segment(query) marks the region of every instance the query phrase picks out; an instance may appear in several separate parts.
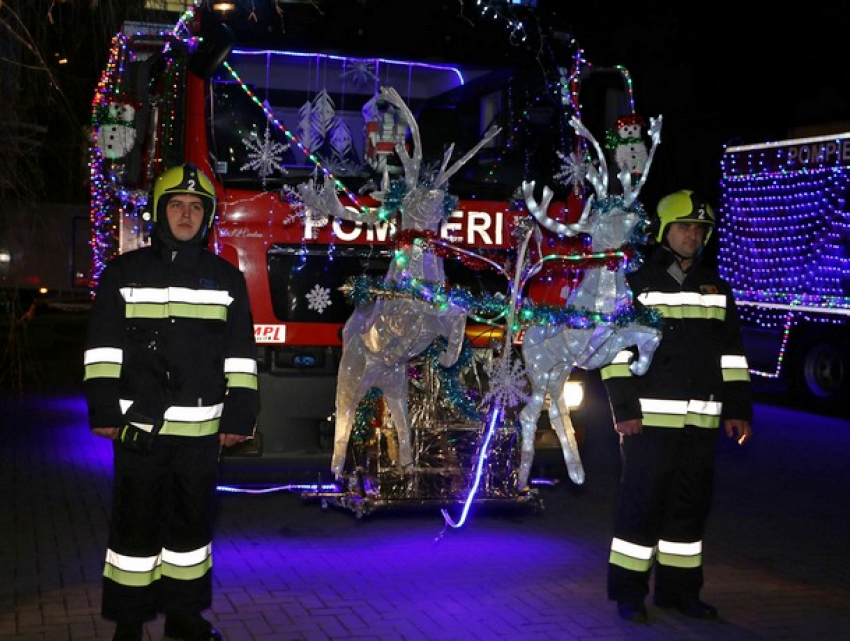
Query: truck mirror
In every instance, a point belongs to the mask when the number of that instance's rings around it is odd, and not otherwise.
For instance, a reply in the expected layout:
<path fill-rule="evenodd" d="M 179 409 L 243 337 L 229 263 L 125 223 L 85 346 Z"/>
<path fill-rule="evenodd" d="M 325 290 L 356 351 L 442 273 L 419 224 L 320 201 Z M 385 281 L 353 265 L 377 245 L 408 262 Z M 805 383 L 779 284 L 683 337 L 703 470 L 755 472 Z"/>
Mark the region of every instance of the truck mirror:
<path fill-rule="evenodd" d="M 224 23 L 214 20 L 205 20 L 202 26 L 201 31 L 202 40 L 196 49 L 190 56 L 188 63 L 189 69 L 194 73 L 204 79 L 209 79 L 223 63 L 229 54 L 235 42 L 235 36 L 231 29 Z"/>

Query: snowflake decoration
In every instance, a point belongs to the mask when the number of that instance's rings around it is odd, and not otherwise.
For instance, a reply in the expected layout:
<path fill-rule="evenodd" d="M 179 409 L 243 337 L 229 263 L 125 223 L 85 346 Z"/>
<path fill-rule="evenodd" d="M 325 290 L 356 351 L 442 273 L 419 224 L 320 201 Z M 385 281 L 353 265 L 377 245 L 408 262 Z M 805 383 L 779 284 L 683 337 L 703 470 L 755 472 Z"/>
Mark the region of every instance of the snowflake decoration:
<path fill-rule="evenodd" d="M 576 193 L 583 184 L 589 167 L 589 163 L 582 159 L 574 152 L 567 156 L 562 151 L 557 151 L 557 155 L 563 162 L 560 172 L 556 173 L 553 177 L 557 180 L 561 180 L 563 184 L 571 186 Z"/>
<path fill-rule="evenodd" d="M 330 289 L 316 284 L 306 296 L 308 303 L 308 309 L 317 311 L 320 314 L 324 313 L 325 309 L 331 306 Z"/>
<path fill-rule="evenodd" d="M 514 407 L 529 400 L 529 396 L 525 391 L 527 384 L 526 374 L 524 365 L 520 359 L 512 360 L 509 353 L 492 361 L 485 366 L 485 372 L 490 378 L 490 389 L 483 399 L 481 405 L 488 405 L 506 407 Z"/>
<path fill-rule="evenodd" d="M 249 151 L 248 156 L 250 160 L 239 169 L 243 171 L 250 169 L 256 170 L 259 176 L 264 179 L 273 174 L 276 169 L 283 173 L 288 173 L 282 165 L 283 154 L 289 149 L 290 145 L 272 141 L 270 127 L 266 127 L 263 141 L 256 137 L 243 138 L 242 142 Z"/>
<path fill-rule="evenodd" d="M 364 86 L 377 80 L 376 71 L 376 64 L 374 61 L 362 60 L 349 60 L 345 61 L 344 70 L 340 76 L 344 79 L 349 78 L 353 81 L 355 85 Z"/>

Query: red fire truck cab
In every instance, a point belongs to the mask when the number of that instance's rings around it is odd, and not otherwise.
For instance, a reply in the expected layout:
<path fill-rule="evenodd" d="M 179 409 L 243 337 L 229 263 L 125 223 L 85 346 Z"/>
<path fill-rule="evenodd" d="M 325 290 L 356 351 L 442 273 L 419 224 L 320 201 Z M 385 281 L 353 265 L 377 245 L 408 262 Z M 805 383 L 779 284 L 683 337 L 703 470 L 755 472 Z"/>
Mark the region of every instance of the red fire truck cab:
<path fill-rule="evenodd" d="M 92 189 L 93 283 L 109 257 L 147 244 L 150 231 L 149 189 L 156 174 L 183 161 L 195 163 L 213 178 L 219 201 L 211 248 L 243 271 L 249 287 L 260 366 L 261 411 L 257 439 L 243 454 L 268 459 L 288 459 L 285 465 L 326 468 L 333 432 L 332 416 L 343 325 L 353 310 L 342 289 L 350 276 L 383 275 L 393 249 L 392 226 L 305 217 L 293 198 L 293 188 L 308 181 L 335 181 L 342 203 L 358 208 L 379 206 L 370 194 L 381 189 L 383 180 L 401 175 L 394 145 L 410 144 L 403 116 L 379 101 L 379 88 L 394 87 L 414 114 L 421 133 L 423 164 L 438 167 L 446 149 L 454 144 L 453 158 L 461 158 L 494 124 L 502 130 L 451 179 L 448 191 L 458 199 L 442 227 L 442 236 L 461 248 L 507 266 L 515 257 L 514 220 L 525 212 L 516 204 L 518 188 L 525 178 L 554 188 L 562 216 L 571 215 L 566 201 L 570 190 L 557 176 L 574 143 L 568 120 L 574 110 L 581 55 L 570 36 L 534 22 L 511 22 L 506 16 L 463 16 L 407 2 L 401 15 L 373 16 L 353 2 L 287 4 L 281 23 L 244 20 L 238 26 L 203 6 L 186 13 L 176 25 L 129 24 L 114 39 L 112 54 L 93 101 Z M 508 281 L 494 270 L 473 269 L 468 260 L 445 260 L 448 281 L 477 293 L 508 292 Z M 501 329 L 470 319 L 466 334 L 475 345 L 486 346 L 501 336 Z M 532 16 L 533 9 L 516 6 L 511 15 Z M 550 294 L 555 300 L 566 295 L 556 286 Z"/>

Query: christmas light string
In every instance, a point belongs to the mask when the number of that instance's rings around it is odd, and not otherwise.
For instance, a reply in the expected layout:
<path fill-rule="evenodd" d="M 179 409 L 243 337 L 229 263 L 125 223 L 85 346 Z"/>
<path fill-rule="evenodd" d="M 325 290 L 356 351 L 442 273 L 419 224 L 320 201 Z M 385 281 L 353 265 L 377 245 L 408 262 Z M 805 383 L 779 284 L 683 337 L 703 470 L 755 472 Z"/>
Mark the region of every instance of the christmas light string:
<path fill-rule="evenodd" d="M 338 190 L 343 192 L 351 202 L 360 211 L 365 214 L 369 214 L 372 210 L 361 203 L 355 194 L 342 183 L 324 164 L 317 155 L 311 151 L 262 103 L 230 64 L 226 60 L 223 65 L 246 94 L 262 111 L 269 122 L 297 146 L 300 151 L 324 174 L 326 180 L 330 181 Z"/>

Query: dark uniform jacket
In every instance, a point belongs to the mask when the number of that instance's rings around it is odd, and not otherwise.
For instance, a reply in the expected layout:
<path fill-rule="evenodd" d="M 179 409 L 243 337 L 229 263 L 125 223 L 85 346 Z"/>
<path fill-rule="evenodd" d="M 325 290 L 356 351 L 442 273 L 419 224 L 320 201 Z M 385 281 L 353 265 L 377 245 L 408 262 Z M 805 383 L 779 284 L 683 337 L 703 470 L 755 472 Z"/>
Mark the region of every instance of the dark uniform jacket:
<path fill-rule="evenodd" d="M 216 432 L 253 435 L 258 406 L 256 356 L 251 313 L 244 276 L 236 267 L 197 244 L 181 244 L 175 253 L 154 235 L 152 246 L 128 252 L 112 260 L 103 272 L 91 312 L 85 357 L 85 389 L 88 402 L 90 427 L 120 427 L 128 422 L 148 427 L 158 422 L 162 435 L 207 436 Z"/>
<path fill-rule="evenodd" d="M 752 419 L 750 378 L 741 339 L 739 319 L 730 286 L 712 270 L 696 260 L 681 284 L 667 271 L 676 258 L 666 248 L 657 245 L 640 268 L 627 276 L 636 307 L 655 309 L 664 316 L 662 339 L 646 374 L 637 377 L 629 371 L 627 359 L 618 359 L 601 370 L 616 422 L 642 418 L 644 426 L 678 428 L 687 425 L 703 428 L 718 428 L 721 418 Z"/>

